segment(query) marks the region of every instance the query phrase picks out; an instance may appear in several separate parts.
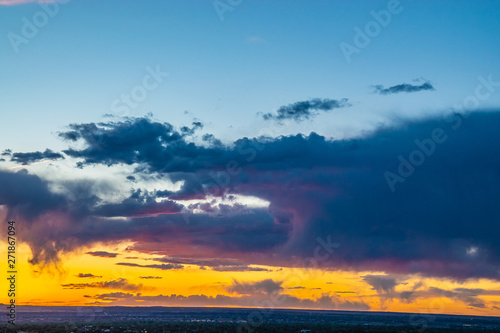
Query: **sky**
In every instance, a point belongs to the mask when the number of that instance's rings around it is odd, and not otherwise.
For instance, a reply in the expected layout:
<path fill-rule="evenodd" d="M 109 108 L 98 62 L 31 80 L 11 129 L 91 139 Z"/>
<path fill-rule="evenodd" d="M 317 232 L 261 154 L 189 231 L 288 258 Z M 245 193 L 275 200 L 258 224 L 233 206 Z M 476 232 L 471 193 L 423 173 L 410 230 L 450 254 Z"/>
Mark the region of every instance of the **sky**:
<path fill-rule="evenodd" d="M 500 72 L 499 1 L 250 1 L 242 0 L 180 1 L 78 0 L 62 1 L 0 0 L 0 213 L 3 254 L 7 255 L 7 221 L 16 221 L 17 305 L 229 306 L 489 315 L 500 316 L 500 247 L 497 242 L 500 192 Z M 2 294 L 1 303 L 10 301 Z"/>

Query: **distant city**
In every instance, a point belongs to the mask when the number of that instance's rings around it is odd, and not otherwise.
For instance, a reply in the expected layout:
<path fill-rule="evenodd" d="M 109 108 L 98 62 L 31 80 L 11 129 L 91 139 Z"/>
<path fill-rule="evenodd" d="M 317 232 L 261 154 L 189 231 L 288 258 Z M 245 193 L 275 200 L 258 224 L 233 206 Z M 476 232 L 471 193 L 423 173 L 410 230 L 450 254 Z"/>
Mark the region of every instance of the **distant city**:
<path fill-rule="evenodd" d="M 154 307 L 59 307 L 19 306 L 17 314 L 16 327 L 6 326 L 6 322 L 2 323 L 2 332 L 30 333 L 61 332 L 67 333 L 116 332 L 142 333 L 187 332 L 314 332 L 453 332 L 459 331 L 468 332 L 500 332 L 500 317 L 490 317 L 420 314 L 373 312 L 291 310 L 266 309 L 202 308 Z"/>

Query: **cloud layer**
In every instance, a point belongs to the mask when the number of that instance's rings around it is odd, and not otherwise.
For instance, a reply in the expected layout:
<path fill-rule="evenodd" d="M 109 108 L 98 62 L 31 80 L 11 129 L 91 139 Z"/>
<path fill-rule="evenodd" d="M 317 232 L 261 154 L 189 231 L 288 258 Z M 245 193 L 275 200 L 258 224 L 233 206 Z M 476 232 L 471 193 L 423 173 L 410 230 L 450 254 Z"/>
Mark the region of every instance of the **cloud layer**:
<path fill-rule="evenodd" d="M 430 82 L 425 82 L 419 85 L 415 85 L 406 83 L 400 84 L 386 88 L 381 85 L 374 85 L 374 92 L 383 95 L 395 94 L 404 92 L 407 93 L 411 93 L 423 91 L 431 91 L 435 90 L 435 89 Z"/>
<path fill-rule="evenodd" d="M 480 297 L 495 296 L 500 295 L 500 290 L 487 290 L 479 288 L 461 288 L 445 289 L 427 286 L 421 281 L 415 283 L 410 287 L 404 277 L 389 275 L 367 275 L 362 279 L 373 287 L 371 288 L 376 291 L 382 304 L 390 300 L 397 299 L 403 303 L 415 303 L 418 299 L 441 298 L 447 298 L 455 302 L 461 302 L 472 308 L 486 308 L 486 301 Z M 395 291 L 397 287 L 399 290 Z"/>
<path fill-rule="evenodd" d="M 332 140 L 314 133 L 274 138 L 243 138 L 230 145 L 198 145 L 188 140 L 188 135 L 166 123 L 159 123 L 146 118 L 98 124 L 76 124 L 60 135 L 71 143 L 78 142 L 83 148 L 70 148 L 64 153 L 78 160 L 78 166 L 105 165 L 118 167 L 123 164 L 135 166 L 135 177 L 155 176 L 183 183 L 178 191 L 158 188 L 154 191 L 134 190 L 123 202 L 105 202 L 98 193 L 82 181 L 58 184 L 67 190 L 54 192 L 46 181 L 25 171 L 16 173 L 0 171 L 0 205 L 6 206 L 9 217 L 25 221 L 26 229 L 20 234 L 33 250 L 33 263 L 57 262 L 58 253 L 103 241 L 135 241 L 133 249 L 145 253 L 163 254 L 165 258 L 162 264 L 145 265 L 160 269 L 179 269 L 190 264 L 215 268 L 245 268 L 251 265 L 302 266 L 305 258 L 315 258 L 317 265 L 326 269 L 372 270 L 398 274 L 414 273 L 458 279 L 485 277 L 500 280 L 500 247 L 496 238 L 500 231 L 497 221 L 500 215 L 500 135 L 496 126 L 500 121 L 500 112 L 478 112 L 470 115 L 450 115 L 444 119 L 430 119 L 403 123 L 394 128 L 382 128 L 361 138 L 346 140 Z M 185 200 L 217 198 L 229 200 L 235 195 L 266 199 L 270 204 L 268 208 L 244 208 L 207 202 L 208 206 L 196 213 Z M 213 258 L 231 259 L 217 264 Z M 390 289 L 381 283 L 380 290 Z"/>
<path fill-rule="evenodd" d="M 269 279 L 255 282 L 241 282 L 235 281 L 227 289 L 233 294 L 230 296 L 219 294 L 215 296 L 197 295 L 186 296 L 173 294 L 169 295 L 161 295 L 147 296 L 140 293 L 116 292 L 86 296 L 93 299 L 99 304 L 116 305 L 141 305 L 202 306 L 227 306 L 250 307 L 258 306 L 276 308 L 300 308 L 342 310 L 369 310 L 370 306 L 361 300 L 353 301 L 345 300 L 333 295 L 326 293 L 319 297 L 314 299 L 303 299 L 282 293 L 284 289 L 281 286 L 281 282 Z"/>
<path fill-rule="evenodd" d="M 24 165 L 32 163 L 38 162 L 49 159 L 51 160 L 64 158 L 63 154 L 53 152 L 49 149 L 47 149 L 43 152 L 20 153 L 13 153 L 11 157 L 11 161 Z"/>

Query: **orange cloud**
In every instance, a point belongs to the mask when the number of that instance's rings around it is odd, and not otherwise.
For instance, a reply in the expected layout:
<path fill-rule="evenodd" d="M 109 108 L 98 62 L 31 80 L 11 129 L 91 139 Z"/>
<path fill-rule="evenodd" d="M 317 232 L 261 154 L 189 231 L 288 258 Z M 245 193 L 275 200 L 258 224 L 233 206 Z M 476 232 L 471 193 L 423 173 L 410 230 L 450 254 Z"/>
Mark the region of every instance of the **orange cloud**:
<path fill-rule="evenodd" d="M 121 278 L 111 281 L 105 281 L 88 283 L 64 284 L 60 285 L 64 288 L 69 289 L 80 289 L 91 288 L 112 289 L 118 289 L 132 291 L 137 291 L 143 289 L 143 285 L 141 284 L 138 285 L 129 283 L 127 280 L 127 279 Z"/>

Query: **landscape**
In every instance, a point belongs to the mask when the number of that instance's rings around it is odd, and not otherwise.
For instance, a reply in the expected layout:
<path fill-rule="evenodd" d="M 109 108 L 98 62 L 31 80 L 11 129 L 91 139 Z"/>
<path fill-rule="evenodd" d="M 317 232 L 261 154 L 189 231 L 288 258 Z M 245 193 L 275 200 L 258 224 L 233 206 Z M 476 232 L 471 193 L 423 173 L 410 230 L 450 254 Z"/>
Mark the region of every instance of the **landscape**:
<path fill-rule="evenodd" d="M 500 0 L 439 0 L 0 0 L 0 333 L 183 332 L 500 332 Z"/>
<path fill-rule="evenodd" d="M 271 309 L 201 308 L 143 307 L 135 308 L 119 307 L 38 307 L 22 307 L 19 311 L 19 328 L 26 332 L 149 332 L 294 332 L 458 332 L 500 332 L 500 318 L 492 317 L 464 316 L 367 312 L 287 310 Z"/>

